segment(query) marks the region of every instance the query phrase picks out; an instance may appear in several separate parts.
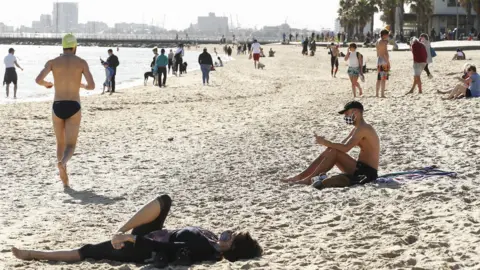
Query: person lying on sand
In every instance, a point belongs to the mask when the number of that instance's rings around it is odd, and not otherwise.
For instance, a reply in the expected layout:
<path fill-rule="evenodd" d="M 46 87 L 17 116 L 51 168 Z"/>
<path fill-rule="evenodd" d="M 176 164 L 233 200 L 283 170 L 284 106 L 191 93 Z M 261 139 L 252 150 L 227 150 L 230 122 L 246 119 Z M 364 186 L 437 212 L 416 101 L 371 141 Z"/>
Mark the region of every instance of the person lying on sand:
<path fill-rule="evenodd" d="M 343 110 L 338 113 L 344 114 L 344 119 L 348 125 L 354 125 L 354 129 L 350 133 L 341 143 L 334 143 L 329 141 L 322 137 L 315 134 L 316 142 L 321 145 L 328 147 L 306 170 L 294 177 L 283 180 L 283 182 L 308 185 L 312 184 L 312 178 L 323 175 L 329 171 L 336 165 L 343 173 L 343 174 L 328 178 L 319 183 L 315 183 L 315 187 L 319 188 L 332 187 L 344 187 L 372 182 L 378 177 L 377 173 L 379 162 L 380 140 L 374 128 L 364 120 L 363 115 L 364 110 L 362 103 L 353 101 L 346 104 Z M 360 147 L 360 153 L 357 161 L 347 154 L 355 146 Z"/>
<path fill-rule="evenodd" d="M 112 240 L 97 244 L 88 244 L 79 249 L 59 251 L 41 251 L 12 248 L 13 255 L 19 259 L 26 260 L 37 260 L 60 261 L 72 263 L 87 259 L 98 260 L 109 260 L 129 263 L 146 264 L 153 264 L 160 268 L 166 267 L 170 263 L 189 265 L 204 261 L 218 261 L 224 258 L 232 262 L 243 259 L 249 259 L 261 256 L 263 251 L 257 241 L 253 239 L 248 232 L 236 232 L 228 230 L 221 233 L 219 237 L 210 231 L 197 227 L 186 227 L 174 230 L 165 230 L 163 226 L 170 209 L 172 201 L 168 195 L 161 195 L 144 206 L 129 220 L 119 229 L 117 234 L 113 236 Z M 131 230 L 131 234 L 124 234 Z"/>
<path fill-rule="evenodd" d="M 442 98 L 445 100 L 462 98 L 463 97 L 469 98 L 470 97 L 480 97 L 480 75 L 477 73 L 476 66 L 471 64 L 467 70 L 468 74 L 468 78 L 466 79 L 464 84 L 460 84 L 455 87 L 450 93 L 448 97 Z"/>
<path fill-rule="evenodd" d="M 76 55 L 77 45 L 77 39 L 71 34 L 67 34 L 62 38 L 63 54 L 56 58 L 48 61 L 45 66 L 36 79 L 36 83 L 47 88 L 53 88 L 53 83 L 44 80 L 49 73 L 52 72 L 55 84 L 55 91 L 52 117 L 55 135 L 57 142 L 57 165 L 64 187 L 69 187 L 69 181 L 67 171 L 67 163 L 73 156 L 78 137 L 81 119 L 80 88 L 91 90 L 95 90 L 95 84 L 87 62 Z M 87 85 L 81 83 L 82 75 L 86 77 Z"/>

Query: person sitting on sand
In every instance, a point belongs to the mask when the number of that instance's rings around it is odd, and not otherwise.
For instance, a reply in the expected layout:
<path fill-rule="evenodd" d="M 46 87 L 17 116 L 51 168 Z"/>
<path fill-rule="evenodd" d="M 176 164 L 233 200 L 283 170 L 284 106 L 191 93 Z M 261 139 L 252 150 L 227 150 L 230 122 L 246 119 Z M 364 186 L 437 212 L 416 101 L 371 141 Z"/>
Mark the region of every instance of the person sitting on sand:
<path fill-rule="evenodd" d="M 320 136 L 315 135 L 316 143 L 328 147 L 306 170 L 294 177 L 282 180 L 284 182 L 296 184 L 304 184 L 308 185 L 312 184 L 312 178 L 319 176 L 323 176 L 336 165 L 344 174 L 334 176 L 318 182 L 314 183 L 315 187 L 320 189 L 328 187 L 345 187 L 360 184 L 365 184 L 376 180 L 378 176 L 377 172 L 379 163 L 380 140 L 374 128 L 364 120 L 363 115 L 364 109 L 362 103 L 355 101 L 351 101 L 345 105 L 343 109 L 339 113 L 344 115 L 344 119 L 348 125 L 354 125 L 353 129 L 347 137 L 340 143 L 334 143 Z M 360 147 L 360 153 L 357 161 L 347 154 L 355 146 Z"/>
<path fill-rule="evenodd" d="M 457 50 L 453 58 L 451 59 L 454 60 L 465 60 L 466 58 L 466 56 L 464 52 L 462 51 L 464 50 L 458 49 Z"/>
<path fill-rule="evenodd" d="M 465 63 L 463 67 L 463 75 L 460 77 L 456 77 L 462 84 L 466 88 L 468 88 L 470 85 L 471 81 L 467 79 L 469 78 L 468 70 L 472 64 L 468 63 Z M 453 92 L 458 86 L 453 89 L 454 90 L 449 90 L 445 91 L 437 90 L 437 93 L 440 94 L 449 94 Z"/>
<path fill-rule="evenodd" d="M 248 232 L 238 232 L 227 230 L 218 236 L 212 232 L 199 227 L 186 227 L 174 230 L 167 230 L 163 228 L 172 203 L 171 198 L 167 195 L 161 195 L 144 206 L 129 220 L 119 229 L 117 234 L 109 241 L 94 245 L 88 244 L 79 249 L 60 251 L 41 251 L 12 248 L 13 256 L 23 260 L 37 260 L 60 261 L 71 263 L 87 259 L 98 260 L 109 260 L 129 263 L 146 264 L 152 263 L 159 268 L 167 267 L 171 263 L 189 265 L 204 261 L 218 261 L 224 258 L 232 262 L 244 259 L 250 259 L 261 256 L 263 251 L 257 241 L 253 239 Z M 131 234 L 125 234 L 131 230 Z"/>
<path fill-rule="evenodd" d="M 269 57 L 274 57 L 275 55 L 275 50 L 274 52 L 272 48 L 270 48 L 269 53 Z"/>
<path fill-rule="evenodd" d="M 77 48 L 77 39 L 71 34 L 67 34 L 62 38 L 63 54 L 60 56 L 47 62 L 45 66 L 36 79 L 36 83 L 47 88 L 53 88 L 53 83 L 44 80 L 49 73 L 52 72 L 55 84 L 55 91 L 52 117 L 55 135 L 57 142 L 57 164 L 64 187 L 69 187 L 69 181 L 67 171 L 67 163 L 73 156 L 77 141 L 81 119 L 80 88 L 91 90 L 95 90 L 95 84 L 87 62 L 75 55 Z M 82 75 L 86 77 L 87 85 L 81 83 Z"/>
<path fill-rule="evenodd" d="M 464 84 L 460 84 L 455 87 L 450 93 L 448 97 L 442 99 L 456 99 L 464 97 L 468 98 L 471 97 L 480 97 L 480 76 L 477 72 L 476 67 L 475 65 L 470 65 L 467 70 L 468 74 L 468 78 L 466 79 Z"/>

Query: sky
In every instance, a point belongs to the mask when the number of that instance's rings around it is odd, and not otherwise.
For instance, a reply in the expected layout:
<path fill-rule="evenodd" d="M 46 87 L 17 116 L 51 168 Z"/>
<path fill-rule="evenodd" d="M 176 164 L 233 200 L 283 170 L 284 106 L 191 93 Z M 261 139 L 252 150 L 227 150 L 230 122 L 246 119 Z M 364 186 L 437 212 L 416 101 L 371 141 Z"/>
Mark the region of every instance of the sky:
<path fill-rule="evenodd" d="M 226 0 L 192 0 L 170 1 L 148 0 L 125 1 L 119 0 L 115 1 L 109 0 L 79 0 L 66 2 L 79 2 L 79 22 L 84 23 L 88 21 L 102 21 L 113 27 L 116 22 L 127 22 L 153 24 L 168 29 L 182 30 L 197 22 L 197 16 L 207 16 L 209 12 L 214 12 L 218 16 L 231 16 L 235 28 L 238 24 L 243 28 L 250 27 L 259 29 L 264 26 L 274 26 L 286 22 L 292 27 L 319 30 L 323 28 L 334 29 L 334 23 L 340 1 L 332 0 L 310 0 L 298 1 L 299 5 L 285 5 L 278 1 L 242 0 L 240 5 L 238 1 Z M 40 14 L 52 14 L 54 0 L 28 0 L 6 1 L 1 0 L 0 7 L 1 12 L 0 21 L 8 25 L 17 27 L 21 25 L 30 26 L 32 21 L 39 20 Z M 382 26 L 377 16 L 375 28 Z M 276 6 L 269 10 L 270 4 L 274 2 Z M 294 3 L 287 0 L 282 3 Z"/>

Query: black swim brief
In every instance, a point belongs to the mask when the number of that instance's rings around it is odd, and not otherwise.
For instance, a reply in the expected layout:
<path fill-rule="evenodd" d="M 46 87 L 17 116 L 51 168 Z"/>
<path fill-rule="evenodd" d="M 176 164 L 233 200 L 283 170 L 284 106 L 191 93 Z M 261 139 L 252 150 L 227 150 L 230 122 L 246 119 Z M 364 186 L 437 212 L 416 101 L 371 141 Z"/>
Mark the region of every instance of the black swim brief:
<path fill-rule="evenodd" d="M 358 161 L 356 165 L 356 169 L 353 175 L 346 175 L 350 180 L 350 185 L 364 184 L 369 183 L 375 181 L 378 177 L 378 171 L 370 166 L 362 162 Z"/>
<path fill-rule="evenodd" d="M 79 111 L 80 111 L 81 107 L 80 103 L 76 101 L 66 100 L 62 101 L 55 101 L 53 104 L 53 111 L 56 116 L 64 120 L 68 119 L 74 115 Z"/>
<path fill-rule="evenodd" d="M 7 85 L 12 83 L 15 85 L 17 85 L 17 76 L 16 69 L 13 67 L 9 68 L 6 68 L 4 76 L 4 79 L 3 84 L 7 84 Z"/>
<path fill-rule="evenodd" d="M 331 65 L 333 69 L 334 65 L 337 69 L 339 65 L 338 57 L 333 57 L 332 55 L 331 60 Z"/>

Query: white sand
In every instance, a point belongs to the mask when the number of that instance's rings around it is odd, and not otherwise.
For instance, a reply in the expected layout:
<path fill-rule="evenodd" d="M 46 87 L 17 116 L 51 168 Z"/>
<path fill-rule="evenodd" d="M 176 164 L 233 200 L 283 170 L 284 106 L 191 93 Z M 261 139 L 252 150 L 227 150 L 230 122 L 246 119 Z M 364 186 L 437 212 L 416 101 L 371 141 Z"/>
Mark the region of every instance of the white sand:
<path fill-rule="evenodd" d="M 19 261 L 10 254 L 10 247 L 45 249 L 66 249 L 107 240 L 120 225 L 145 202 L 165 192 L 174 198 L 174 205 L 166 224 L 168 228 L 197 225 L 219 232 L 229 228 L 250 230 L 265 248 L 265 255 L 258 260 L 195 265 L 192 269 L 448 269 L 455 267 L 474 269 L 480 267 L 479 243 L 480 239 L 479 163 L 480 141 L 479 99 L 444 101 L 434 91 L 455 86 L 463 61 L 451 62 L 452 52 L 439 52 L 432 69 L 435 79 L 429 80 L 423 74 L 425 94 L 402 97 L 410 89 L 412 78 L 411 52 L 392 52 L 392 76 L 388 84 L 388 99 L 373 98 L 376 74 L 367 73 L 366 97 L 360 99 L 366 109 L 365 117 L 377 130 L 382 141 L 381 174 L 437 164 L 443 169 L 459 172 L 459 179 L 441 178 L 409 182 L 396 189 L 373 185 L 350 188 L 319 191 L 309 187 L 289 187 L 278 180 L 305 168 L 323 149 L 313 143 L 312 131 L 338 142 L 348 134 L 349 128 L 337 112 L 352 96 L 343 60 L 338 79 L 330 79 L 330 58 L 322 47 L 315 57 L 301 57 L 299 46 L 273 46 L 278 57 L 261 59 L 267 65 L 265 70 L 254 70 L 252 62 L 243 55 L 212 74 L 212 87 L 201 86 L 199 73 L 191 73 L 180 79 L 169 79 L 167 89 L 140 87 L 123 91 L 113 96 L 98 96 L 83 99 L 83 120 L 76 153 L 68 166 L 73 193 L 64 193 L 56 170 L 55 141 L 50 120 L 51 103 L 23 103 L 0 106 L 0 183 L 0 269 L 146 269 L 132 264 L 83 262 L 75 264 Z M 375 64 L 374 51 L 362 49 L 370 68 Z M 470 52 L 469 57 L 480 60 L 480 52 Z"/>

